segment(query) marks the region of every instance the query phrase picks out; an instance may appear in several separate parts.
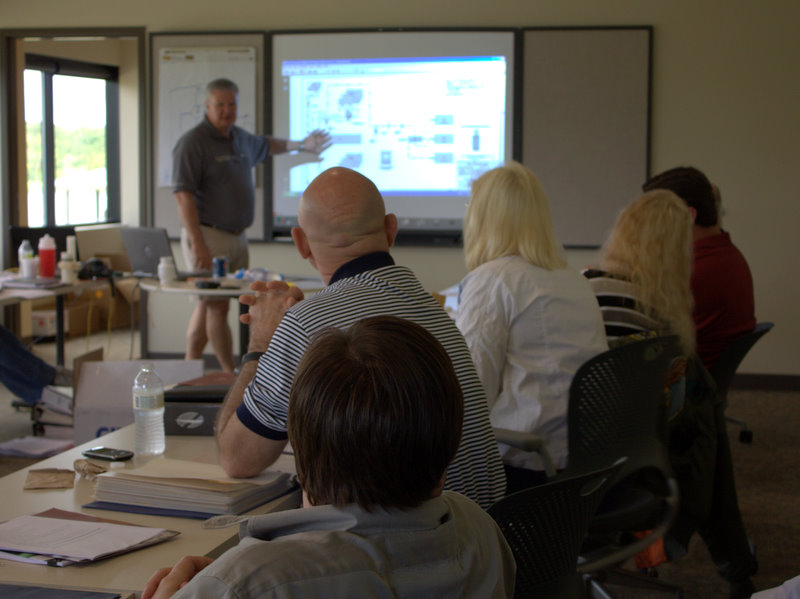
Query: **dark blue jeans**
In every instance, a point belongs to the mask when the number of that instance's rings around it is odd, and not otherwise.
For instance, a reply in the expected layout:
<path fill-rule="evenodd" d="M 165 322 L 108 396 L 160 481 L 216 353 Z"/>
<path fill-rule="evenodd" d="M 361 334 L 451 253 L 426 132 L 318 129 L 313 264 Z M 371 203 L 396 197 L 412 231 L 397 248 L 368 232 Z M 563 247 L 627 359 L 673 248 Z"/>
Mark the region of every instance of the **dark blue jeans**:
<path fill-rule="evenodd" d="M 33 403 L 40 399 L 43 388 L 53 381 L 56 371 L 54 367 L 48 364 L 28 350 L 15 335 L 0 325 L 0 382 L 5 386 L 15 395 L 26 402 Z"/>

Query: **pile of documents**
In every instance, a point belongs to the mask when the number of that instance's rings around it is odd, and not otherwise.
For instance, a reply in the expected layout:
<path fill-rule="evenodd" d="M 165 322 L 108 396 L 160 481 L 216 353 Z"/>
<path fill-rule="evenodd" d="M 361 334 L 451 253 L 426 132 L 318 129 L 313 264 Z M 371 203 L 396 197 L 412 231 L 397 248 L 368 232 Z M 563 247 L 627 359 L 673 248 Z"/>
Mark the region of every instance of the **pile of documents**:
<path fill-rule="evenodd" d="M 224 514 L 241 514 L 284 494 L 295 487 L 294 477 L 288 473 L 276 471 L 266 471 L 255 477 L 247 479 L 234 479 L 227 476 L 219 465 L 165 458 L 156 458 L 139 467 L 121 470 L 113 470 L 98 476 L 95 483 L 94 501 L 85 507 L 152 514 L 201 518 Z"/>
<path fill-rule="evenodd" d="M 0 558 L 23 562 L 63 567 L 78 563 L 90 562 L 155 544 L 176 536 L 178 532 L 157 528 L 151 528 L 104 520 L 76 513 L 53 509 L 36 515 L 21 516 L 0 524 Z"/>

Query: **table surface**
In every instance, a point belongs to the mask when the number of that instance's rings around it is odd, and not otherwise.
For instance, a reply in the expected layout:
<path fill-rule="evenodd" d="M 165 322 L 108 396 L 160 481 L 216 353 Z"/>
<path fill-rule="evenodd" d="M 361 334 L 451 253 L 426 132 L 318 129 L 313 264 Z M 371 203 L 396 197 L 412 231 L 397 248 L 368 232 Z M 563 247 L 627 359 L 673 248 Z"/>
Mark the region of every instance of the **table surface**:
<path fill-rule="evenodd" d="M 140 593 L 151 574 L 159 568 L 174 565 L 183 555 L 204 555 L 215 557 L 236 543 L 238 538 L 238 526 L 212 530 L 201 529 L 201 520 L 147 515 L 81 508 L 92 499 L 93 482 L 77 476 L 74 489 L 44 490 L 22 490 L 29 469 L 50 468 L 73 468 L 73 462 L 80 457 L 84 449 L 98 445 L 124 449 L 133 449 L 133 424 L 4 477 L 0 481 L 3 497 L 0 507 L 0 521 L 27 514 L 33 514 L 52 508 L 57 508 L 130 523 L 179 531 L 180 535 L 163 543 L 94 563 L 60 568 L 0 560 L 0 582 L 127 593 Z M 216 463 L 218 455 L 215 439 L 209 436 L 167 436 L 165 457 Z M 296 507 L 300 504 L 299 490 L 255 509 L 249 514 L 258 514 Z M 282 456 L 277 468 L 293 469 L 293 461 L 290 456 Z M 124 465 L 134 466 L 149 458 L 138 456 Z"/>
<path fill-rule="evenodd" d="M 242 294 L 250 294 L 255 293 L 248 288 L 251 282 L 232 278 L 221 279 L 221 286 L 213 289 L 196 287 L 193 281 L 176 281 L 166 285 L 161 285 L 157 279 L 142 279 L 140 285 L 142 289 L 149 292 L 158 291 L 169 293 L 194 294 L 194 295 L 211 296 L 236 297 Z M 307 294 L 318 291 L 324 287 L 321 279 L 309 277 L 295 277 L 287 275 L 285 280 L 290 284 L 298 287 Z"/>
<path fill-rule="evenodd" d="M 0 290 L 0 306 L 11 305 L 29 300 L 53 297 L 70 293 L 107 286 L 109 282 L 105 279 L 99 279 L 97 280 L 82 280 L 75 283 L 46 288 L 13 288 L 3 287 Z M 0 286 L 2 282 L 5 277 L 0 277 Z"/>

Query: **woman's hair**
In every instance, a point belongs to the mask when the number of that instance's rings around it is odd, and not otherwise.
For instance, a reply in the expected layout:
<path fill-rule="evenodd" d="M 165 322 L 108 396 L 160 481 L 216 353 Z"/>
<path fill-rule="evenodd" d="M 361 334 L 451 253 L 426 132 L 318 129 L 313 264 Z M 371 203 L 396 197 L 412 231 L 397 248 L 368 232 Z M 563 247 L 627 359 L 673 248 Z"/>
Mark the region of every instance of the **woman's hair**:
<path fill-rule="evenodd" d="M 562 253 L 562 247 L 554 232 L 548 201 L 540 183 L 534 173 L 518 162 L 511 162 L 506 165 L 486 172 L 472 183 L 472 196 L 467 208 L 464 223 L 464 249 L 467 268 L 472 270 L 487 262 L 503 256 L 518 255 L 534 265 L 549 270 L 563 268 L 567 265 Z"/>
<path fill-rule="evenodd" d="M 315 505 L 329 504 L 337 506 L 356 503 L 365 509 L 413 507 L 432 497 L 460 443 L 463 417 L 463 394 L 449 355 L 435 337 L 416 323 L 389 316 L 362 319 L 345 330 L 325 329 L 310 345 L 297 370 L 290 395 L 287 424 L 288 436 L 294 450 L 298 478 L 310 502 Z"/>
<path fill-rule="evenodd" d="M 645 193 L 620 213 L 602 252 L 601 265 L 609 273 L 629 279 L 633 284 L 638 308 L 680 337 L 684 351 L 693 352 L 695 345 L 695 328 L 692 316 L 693 301 L 690 285 L 692 263 L 691 250 L 691 215 L 685 203 L 674 192 L 659 189 Z"/>

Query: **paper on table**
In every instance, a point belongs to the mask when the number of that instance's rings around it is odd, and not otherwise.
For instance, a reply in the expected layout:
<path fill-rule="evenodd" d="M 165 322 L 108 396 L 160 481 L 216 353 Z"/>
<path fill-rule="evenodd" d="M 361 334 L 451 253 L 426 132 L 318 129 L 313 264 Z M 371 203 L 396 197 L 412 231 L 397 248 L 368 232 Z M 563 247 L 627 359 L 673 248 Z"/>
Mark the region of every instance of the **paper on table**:
<path fill-rule="evenodd" d="M 207 463 L 161 457 L 149 461 L 138 467 L 121 470 L 108 474 L 108 476 L 143 476 L 168 479 L 193 479 L 237 485 L 242 483 L 257 484 L 270 481 L 274 478 L 274 472 L 266 471 L 255 477 L 244 479 L 235 479 L 228 476 L 220 465 Z"/>
<path fill-rule="evenodd" d="M 137 546 L 167 531 L 162 529 L 94 522 L 65 520 L 35 516 L 21 516 L 0 524 L 0 549 L 64 557 L 75 560 L 95 560 Z"/>
<path fill-rule="evenodd" d="M 24 490 L 43 489 L 63 489 L 74 488 L 75 471 L 66 469 L 47 468 L 43 469 L 33 469 L 29 470 L 23 488 Z"/>
<path fill-rule="evenodd" d="M 238 514 L 248 511 L 288 492 L 295 486 L 292 474 L 275 470 L 268 470 L 255 477 L 247 479 L 235 479 L 228 477 L 219 465 L 165 458 L 156 458 L 138 467 L 104 473 L 96 477 L 94 501 L 84 507 L 140 512 L 141 508 L 163 510 L 169 510 L 170 515 L 181 515 L 176 512 L 184 511 L 186 517 L 206 517 L 217 514 L 233 513 Z"/>

